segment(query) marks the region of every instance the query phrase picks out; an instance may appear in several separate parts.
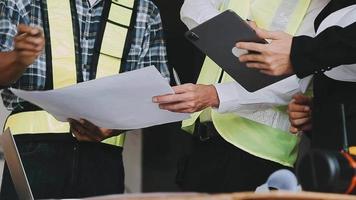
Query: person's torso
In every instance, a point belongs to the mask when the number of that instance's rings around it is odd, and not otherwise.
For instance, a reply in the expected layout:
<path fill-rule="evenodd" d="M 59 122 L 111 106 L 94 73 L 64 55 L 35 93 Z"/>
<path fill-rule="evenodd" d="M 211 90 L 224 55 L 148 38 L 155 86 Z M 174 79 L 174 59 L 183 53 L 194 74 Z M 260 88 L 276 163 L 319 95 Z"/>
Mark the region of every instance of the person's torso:
<path fill-rule="evenodd" d="M 356 135 L 352 132 L 356 131 L 356 87 L 356 83 L 352 82 L 340 81 L 332 79 L 321 73 L 321 74 L 314 75 L 313 87 L 314 91 L 313 125 L 312 146 L 315 148 L 323 148 L 335 150 L 340 150 L 342 147 L 342 138 L 341 133 L 342 133 L 340 108 L 340 104 L 344 104 L 346 108 L 346 119 L 348 128 L 350 145 L 356 146 Z M 332 0 L 319 15 L 315 21 L 315 30 L 317 30 L 324 19 L 328 17 L 331 14 L 343 8 L 356 4 L 356 0 Z"/>
<path fill-rule="evenodd" d="M 76 39 L 76 44 L 79 48 L 80 52 L 76 51 L 76 58 L 81 61 L 77 65 L 77 77 L 79 77 L 79 82 L 91 80 L 95 77 L 95 70 L 92 70 L 93 55 L 96 50 L 95 45 L 100 27 L 102 22 L 102 15 L 105 3 L 109 3 L 112 1 L 104 0 L 96 0 L 92 1 L 86 0 L 73 0 L 75 4 L 78 28 L 78 36 Z M 132 28 L 132 43 L 130 44 L 129 55 L 123 59 L 123 63 L 121 67 L 121 71 L 127 71 L 151 65 L 143 57 L 150 47 L 150 36 L 147 32 L 148 23 L 151 23 L 151 17 L 158 12 L 156 7 L 153 7 L 152 2 L 143 0 L 137 0 L 137 5 L 135 9 L 140 20 L 133 20 L 137 23 Z M 28 67 L 20 78 L 11 87 L 27 90 L 45 90 L 50 89 L 45 85 L 49 82 L 48 67 L 46 62 L 47 56 L 44 52 L 33 64 Z M 43 9 L 46 5 L 46 1 L 39 1 L 23 0 L 12 2 L 16 6 L 10 9 L 16 9 L 18 13 L 18 20 L 15 22 L 33 26 L 44 27 Z M 1 94 L 5 105 L 9 110 L 19 109 L 20 110 L 28 104 L 11 93 L 9 90 L 5 89 Z M 159 58 L 158 55 L 151 55 Z M 113 37 L 113 45 L 115 40 Z M 166 74 L 165 70 L 162 74 Z M 13 24 L 15 27 L 17 24 Z"/>
<path fill-rule="evenodd" d="M 78 19 L 80 37 L 77 44 L 80 46 L 82 52 L 80 55 L 77 53 L 76 57 L 80 57 L 81 65 L 77 70 L 77 76 L 82 77 L 83 81 L 89 80 L 90 72 L 90 68 L 89 68 L 93 53 L 93 49 L 96 37 L 97 31 L 98 30 L 104 2 L 103 0 L 97 1 L 92 7 L 87 0 L 75 0 Z M 29 66 L 18 80 L 11 87 L 27 90 L 45 90 L 49 78 L 47 72 L 48 72 L 46 59 L 48 55 L 44 52 L 35 60 L 33 64 Z M 24 24 L 26 25 L 39 27 L 43 29 L 44 25 L 43 14 L 43 7 L 46 6 L 46 1 L 38 1 L 24 0 L 22 1 L 17 1 L 16 6 L 18 14 L 18 23 Z M 12 94 L 9 90 L 5 89 L 1 94 L 5 105 L 9 110 L 17 109 L 21 109 L 21 107 L 26 107 L 31 105 Z"/>
<path fill-rule="evenodd" d="M 270 126 L 277 128 L 277 127 L 283 130 L 289 130 L 290 124 L 288 117 L 285 113 L 277 112 L 273 108 L 265 110 L 262 110 L 258 112 L 248 113 L 243 113 L 239 112 L 235 114 L 249 119 L 253 119 L 263 123 Z M 314 20 L 323 9 L 331 0 L 312 0 L 302 22 L 299 27 L 297 31 L 296 35 L 302 35 L 315 36 L 314 25 Z M 281 9 L 280 12 L 275 14 L 277 16 L 284 16 L 287 18 L 281 21 L 288 21 L 287 17 Z M 293 92 L 292 87 L 290 90 L 284 91 L 287 93 Z M 251 0 L 251 4 L 258 1 L 259 0 Z M 273 27 L 272 27 L 276 31 L 281 31 Z M 253 18 L 250 19 L 254 20 Z"/>

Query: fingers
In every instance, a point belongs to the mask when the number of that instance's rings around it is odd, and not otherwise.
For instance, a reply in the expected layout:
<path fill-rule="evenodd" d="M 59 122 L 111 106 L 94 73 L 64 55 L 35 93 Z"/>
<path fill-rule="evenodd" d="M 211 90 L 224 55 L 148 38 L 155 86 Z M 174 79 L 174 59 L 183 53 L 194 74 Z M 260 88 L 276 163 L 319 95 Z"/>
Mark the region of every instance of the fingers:
<path fill-rule="evenodd" d="M 307 112 L 311 111 L 310 107 L 305 105 L 299 104 L 296 103 L 295 100 L 291 100 L 293 101 L 288 105 L 288 112 L 292 113 L 293 112 Z"/>
<path fill-rule="evenodd" d="M 15 46 L 16 50 L 21 51 L 30 51 L 36 53 L 34 52 L 39 52 L 43 49 L 41 48 L 43 47 L 29 43 L 17 43 Z"/>
<path fill-rule="evenodd" d="M 73 119 L 68 119 L 69 123 L 70 123 L 70 127 L 71 131 L 74 135 L 78 141 L 86 141 L 90 142 L 95 141 L 97 140 L 92 136 L 87 134 L 88 130 L 87 130 L 77 121 Z"/>
<path fill-rule="evenodd" d="M 40 55 L 42 53 L 40 52 L 35 51 L 23 50 L 19 50 L 18 53 L 20 56 L 25 57 L 36 57 Z"/>
<path fill-rule="evenodd" d="M 15 37 L 14 41 L 15 43 L 15 49 L 21 51 L 27 51 L 40 52 L 43 50 L 44 46 L 44 40 L 43 38 L 27 37 L 23 37 L 21 34 L 19 37 Z"/>
<path fill-rule="evenodd" d="M 300 127 L 291 126 L 289 130 L 291 133 L 296 134 L 302 131 L 303 132 L 311 131 L 312 129 L 312 125 L 313 124 L 309 123 L 307 124 L 306 124 Z"/>
<path fill-rule="evenodd" d="M 240 42 L 236 44 L 236 46 L 237 48 L 246 50 L 250 51 L 259 52 L 261 53 L 267 50 L 265 49 L 267 48 L 265 44 L 263 44 L 252 42 Z"/>
<path fill-rule="evenodd" d="M 17 36 L 14 38 L 15 43 L 24 42 L 31 44 L 36 46 L 44 44 L 44 38 L 42 37 L 36 37 L 30 36 L 26 34 L 22 34 Z"/>
<path fill-rule="evenodd" d="M 312 102 L 312 98 L 309 97 L 302 94 L 297 94 L 292 97 L 295 103 L 303 105 L 306 105 L 311 106 Z"/>
<path fill-rule="evenodd" d="M 35 46 L 40 47 L 44 45 L 44 38 L 40 37 L 26 37 L 25 39 L 27 43 L 31 44 Z M 38 49 L 36 50 L 43 50 L 40 48 Z"/>
<path fill-rule="evenodd" d="M 154 103 L 163 104 L 176 103 L 181 102 L 185 102 L 195 100 L 197 98 L 196 93 L 192 92 L 188 92 L 186 93 L 170 95 L 166 95 L 162 96 L 154 97 Z"/>
<path fill-rule="evenodd" d="M 92 131 L 96 131 L 95 130 L 99 128 L 92 123 L 87 120 L 83 119 L 80 119 L 79 123 L 88 130 Z"/>
<path fill-rule="evenodd" d="M 248 62 L 250 63 L 246 63 L 246 65 L 249 69 L 250 68 L 261 70 L 260 72 L 264 73 L 268 73 L 269 71 L 269 66 L 267 64 L 263 63 L 253 62 Z"/>
<path fill-rule="evenodd" d="M 289 113 L 290 118 L 295 119 L 301 119 L 305 118 L 310 117 L 310 112 L 293 112 Z"/>
<path fill-rule="evenodd" d="M 24 34 L 25 33 L 30 34 L 32 27 L 22 24 L 19 24 L 17 27 L 18 35 Z"/>
<path fill-rule="evenodd" d="M 311 122 L 311 118 L 309 117 L 305 118 L 297 119 L 289 120 L 291 121 L 291 125 L 295 127 L 299 127 L 307 124 Z"/>
<path fill-rule="evenodd" d="M 106 131 L 102 131 L 102 129 L 101 129 L 89 121 L 84 119 L 80 119 L 79 122 L 82 127 L 84 127 L 87 132 L 84 132 L 91 138 L 95 140 L 93 141 L 99 142 L 105 139 L 109 136 L 107 132 Z M 107 130 L 109 129 L 104 129 Z"/>
<path fill-rule="evenodd" d="M 171 95 L 166 95 L 154 97 L 153 100 L 154 103 L 163 104 L 165 104 L 177 102 L 184 101 L 184 100 L 187 95 L 185 94 L 180 94 L 176 95 L 175 94 Z"/>
<path fill-rule="evenodd" d="M 194 102 L 183 102 L 179 103 L 175 103 L 161 104 L 159 105 L 160 109 L 168 110 L 172 112 L 185 113 L 193 113 L 197 111 L 195 108 L 196 108 L 196 106 Z"/>
<path fill-rule="evenodd" d="M 14 39 L 15 45 L 15 49 L 25 51 L 42 51 L 45 42 L 42 30 L 21 24 L 19 25 L 18 26 L 18 33 Z"/>
<path fill-rule="evenodd" d="M 253 53 L 249 54 L 242 55 L 239 57 L 239 61 L 242 62 L 257 62 L 264 63 L 265 61 L 265 56 L 264 56 L 261 54 L 254 54 Z"/>
<path fill-rule="evenodd" d="M 85 134 L 83 134 L 80 132 L 74 129 L 71 129 L 71 131 L 77 140 L 80 141 L 85 142 L 83 141 L 88 142 L 96 142 L 97 140 L 89 135 Z"/>
<path fill-rule="evenodd" d="M 311 122 L 311 116 L 310 112 L 289 112 L 289 120 L 292 126 L 298 127 Z"/>
<path fill-rule="evenodd" d="M 159 108 L 167 110 L 174 112 L 185 113 L 190 113 L 202 110 L 209 106 L 214 107 L 218 107 L 220 102 L 218 96 L 215 86 L 211 85 L 204 85 L 196 84 L 198 85 L 190 84 L 179 86 L 173 88 L 177 94 L 153 97 L 153 103 L 159 103 Z"/>
<path fill-rule="evenodd" d="M 188 99 L 190 99 L 195 98 L 191 95 L 193 94 L 188 94 L 189 91 L 193 91 L 195 87 L 195 85 L 193 84 L 185 84 L 183 85 L 172 87 L 173 91 L 174 89 L 175 94 L 171 94 L 158 96 L 153 97 L 152 100 L 155 103 L 164 104 L 176 102 L 185 101 Z"/>
<path fill-rule="evenodd" d="M 291 126 L 289 130 L 291 133 L 296 134 L 299 132 L 299 129 L 293 126 Z"/>
<path fill-rule="evenodd" d="M 311 122 L 312 118 L 311 117 L 311 110 L 310 106 L 311 98 L 308 97 L 301 94 L 297 94 L 293 96 L 293 99 L 288 106 L 289 119 L 292 126 L 289 130 L 293 133 L 295 133 L 299 131 L 307 131 L 311 130 L 312 127 Z"/>
<path fill-rule="evenodd" d="M 80 121 L 79 121 L 72 119 L 67 120 L 70 122 L 71 128 L 72 133 L 74 134 L 78 141 L 79 141 L 100 142 L 102 139 L 95 128 L 93 126 L 89 121 L 81 119 Z"/>
<path fill-rule="evenodd" d="M 41 29 L 34 27 L 28 26 L 23 24 L 19 24 L 21 25 L 18 25 L 17 29 L 18 31 L 18 35 L 21 35 L 25 33 L 32 36 L 36 36 L 38 37 L 43 35 L 43 31 Z"/>
<path fill-rule="evenodd" d="M 84 134 L 90 131 L 84 127 L 79 121 L 72 119 L 70 119 L 69 122 L 71 126 L 71 128 L 77 132 Z"/>
<path fill-rule="evenodd" d="M 311 109 L 309 105 L 311 104 L 311 98 L 305 96 L 300 94 L 298 94 L 294 96 L 292 101 L 291 102 L 288 106 L 288 111 L 291 124 L 295 126 L 299 126 L 311 121 Z"/>

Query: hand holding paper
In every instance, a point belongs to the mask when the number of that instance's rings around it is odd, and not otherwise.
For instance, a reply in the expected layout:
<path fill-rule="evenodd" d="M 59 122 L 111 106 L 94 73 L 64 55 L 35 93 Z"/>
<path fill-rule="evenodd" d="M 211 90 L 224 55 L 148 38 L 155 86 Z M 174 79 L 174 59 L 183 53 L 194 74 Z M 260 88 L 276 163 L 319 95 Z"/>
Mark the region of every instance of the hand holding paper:
<path fill-rule="evenodd" d="M 99 127 L 122 130 L 143 128 L 156 125 L 180 121 L 188 118 L 190 115 L 169 112 L 159 109 L 157 104 L 152 103 L 152 97 L 163 94 L 173 94 L 174 92 L 168 83 L 154 67 L 148 67 L 142 69 L 129 72 L 82 83 L 72 86 L 55 90 L 47 91 L 34 91 L 30 92 L 13 89 L 12 90 L 16 95 L 42 108 L 53 115 L 58 121 L 66 121 L 71 118 L 76 120 L 85 119 Z"/>

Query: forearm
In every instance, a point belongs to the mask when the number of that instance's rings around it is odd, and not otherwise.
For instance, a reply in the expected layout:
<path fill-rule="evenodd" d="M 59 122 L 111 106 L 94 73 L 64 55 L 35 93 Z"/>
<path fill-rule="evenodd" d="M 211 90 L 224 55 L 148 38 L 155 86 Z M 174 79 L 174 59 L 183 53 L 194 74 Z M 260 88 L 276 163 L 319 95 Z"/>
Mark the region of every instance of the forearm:
<path fill-rule="evenodd" d="M 322 70 L 327 70 L 341 65 L 352 64 L 356 63 L 356 57 L 353 52 L 356 52 L 356 40 L 354 39 L 354 35 L 356 32 L 356 23 L 344 28 L 336 26 L 327 29 L 314 38 L 303 36 L 295 37 L 292 44 L 291 59 L 293 66 L 294 70 L 298 77 L 302 78 L 309 75 Z"/>
<path fill-rule="evenodd" d="M 0 52 L 0 85 L 3 86 L 7 86 L 15 82 L 22 74 L 26 68 L 27 66 L 24 65 L 18 62 L 17 59 L 16 53 L 13 51 L 9 51 L 11 52 Z"/>

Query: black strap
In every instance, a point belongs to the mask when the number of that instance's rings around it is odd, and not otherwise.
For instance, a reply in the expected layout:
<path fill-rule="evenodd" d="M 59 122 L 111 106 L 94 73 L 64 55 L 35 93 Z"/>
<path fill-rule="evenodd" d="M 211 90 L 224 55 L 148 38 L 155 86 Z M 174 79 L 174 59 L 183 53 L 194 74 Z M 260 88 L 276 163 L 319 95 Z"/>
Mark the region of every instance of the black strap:
<path fill-rule="evenodd" d="M 126 6 L 119 3 L 119 0 L 113 0 L 111 3 L 116 5 L 130 10 L 134 10 L 135 9 Z"/>
<path fill-rule="evenodd" d="M 219 77 L 218 82 L 219 83 L 223 82 L 222 81 L 223 76 L 224 74 L 224 70 L 222 70 Z"/>
<path fill-rule="evenodd" d="M 135 26 L 137 17 L 139 2 L 141 0 L 135 0 L 134 4 L 133 11 L 130 23 L 130 26 L 129 26 L 127 35 L 124 48 L 123 54 L 122 58 L 123 57 L 121 64 L 120 72 L 125 72 L 124 65 L 125 67 L 127 63 L 127 59 L 131 46 L 132 42 L 135 36 Z"/>
<path fill-rule="evenodd" d="M 193 136 L 197 138 L 202 142 L 207 141 L 211 139 L 216 138 L 220 135 L 219 134 L 214 125 L 213 122 L 204 122 L 196 121 L 194 131 Z"/>
<path fill-rule="evenodd" d="M 41 108 L 28 102 L 24 102 L 20 104 L 22 105 L 17 107 L 11 112 L 11 114 L 9 115 L 16 114 L 22 112 L 27 112 L 38 111 L 42 110 Z"/>
<path fill-rule="evenodd" d="M 83 82 L 84 81 L 83 77 L 82 68 L 82 51 L 80 41 L 80 29 L 78 15 L 76 5 L 76 0 L 70 0 L 71 5 L 72 23 L 74 40 L 75 48 L 76 56 L 75 54 L 76 65 L 76 69 L 77 75 L 76 73 L 77 79 L 77 83 Z"/>
<path fill-rule="evenodd" d="M 99 59 L 100 51 L 102 43 L 105 30 L 106 26 L 106 22 L 108 18 L 109 13 L 111 6 L 111 0 L 105 0 L 104 2 L 102 14 L 100 23 L 99 27 L 100 27 L 97 33 L 97 35 L 94 46 L 94 52 L 92 57 L 92 61 L 90 69 L 91 69 L 90 78 L 90 80 L 92 80 L 96 78 L 97 67 Z"/>
<path fill-rule="evenodd" d="M 43 27 L 45 40 L 45 44 L 46 64 L 46 79 L 45 88 L 46 90 L 50 90 L 53 89 L 53 72 L 52 68 L 53 68 L 52 64 L 52 60 L 51 41 L 50 34 L 49 23 L 48 14 L 47 5 L 46 1 L 40 1 L 41 3 L 41 11 L 42 15 Z"/>

